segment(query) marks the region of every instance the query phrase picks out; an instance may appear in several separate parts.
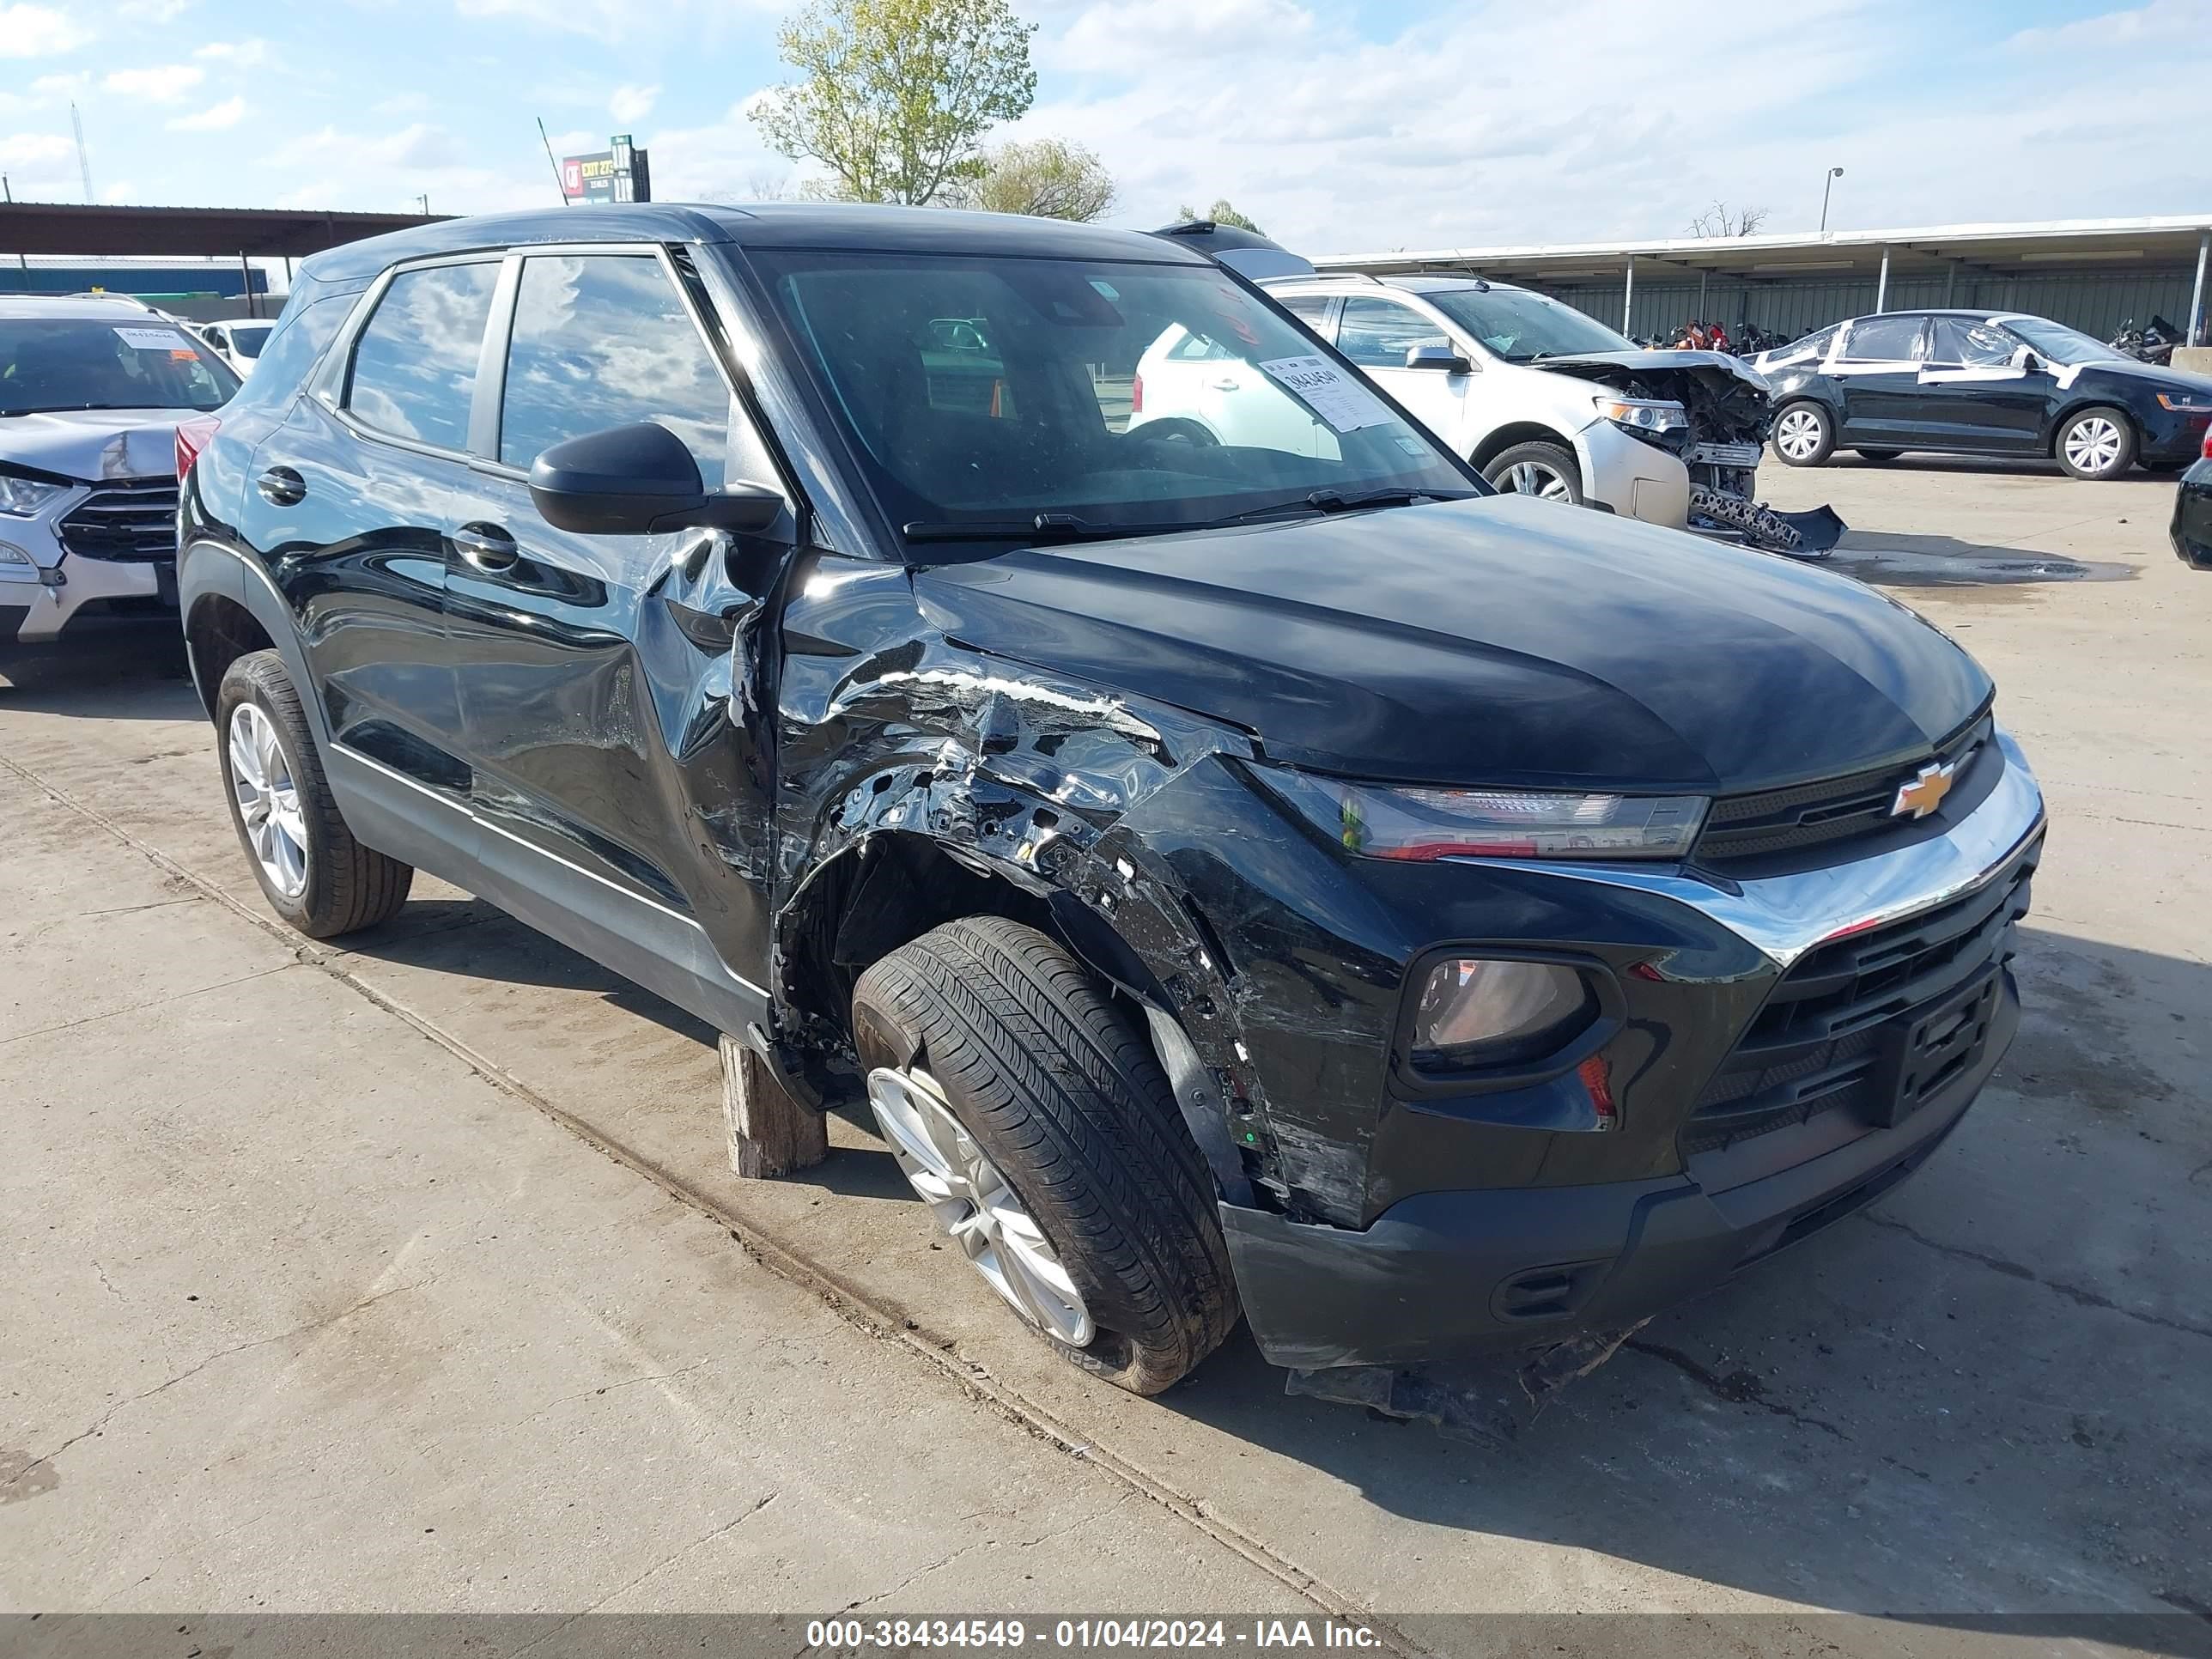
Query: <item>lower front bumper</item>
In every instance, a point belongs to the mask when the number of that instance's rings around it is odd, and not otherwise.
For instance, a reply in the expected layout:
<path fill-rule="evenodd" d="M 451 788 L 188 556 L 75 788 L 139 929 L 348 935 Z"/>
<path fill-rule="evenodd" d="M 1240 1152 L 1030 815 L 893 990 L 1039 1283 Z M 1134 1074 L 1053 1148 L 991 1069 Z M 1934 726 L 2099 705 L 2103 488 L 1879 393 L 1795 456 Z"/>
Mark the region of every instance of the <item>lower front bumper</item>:
<path fill-rule="evenodd" d="M 1265 1356 L 1277 1365 L 1317 1369 L 1349 1365 L 1405 1365 L 1548 1345 L 1583 1332 L 1621 1329 L 1722 1284 L 1738 1270 L 1863 1207 L 1917 1168 L 1960 1121 L 2008 1047 L 2018 1024 L 2019 1000 L 2008 974 L 1986 1050 L 1971 1070 L 1900 1124 L 1869 1131 L 1826 1155 L 1723 1191 L 1708 1192 L 1690 1176 L 1573 1188 L 1537 1188 L 1419 1194 L 1395 1204 L 1364 1232 L 1296 1224 L 1278 1214 L 1223 1204 L 1220 1212 L 1247 1319 Z"/>
<path fill-rule="evenodd" d="M 105 638 L 182 637 L 173 570 L 167 565 L 150 562 L 98 561 L 70 558 L 57 570 L 41 571 L 42 580 L 0 583 L 0 662 L 76 649 Z"/>
<path fill-rule="evenodd" d="M 1618 514 L 1669 528 L 1686 528 L 1690 502 L 1690 477 L 1685 462 L 1668 452 L 1626 434 L 1607 421 L 1598 421 L 1574 435 L 1572 441 L 1582 475 L 1585 499 L 1603 504 Z"/>

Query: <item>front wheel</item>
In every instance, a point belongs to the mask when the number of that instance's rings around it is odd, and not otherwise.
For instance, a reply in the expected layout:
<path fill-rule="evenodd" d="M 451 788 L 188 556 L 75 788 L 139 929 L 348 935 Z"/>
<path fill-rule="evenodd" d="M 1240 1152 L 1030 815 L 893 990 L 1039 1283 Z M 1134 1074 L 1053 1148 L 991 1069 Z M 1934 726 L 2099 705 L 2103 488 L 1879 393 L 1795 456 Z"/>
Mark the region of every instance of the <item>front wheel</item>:
<path fill-rule="evenodd" d="M 1515 445 L 1492 458 L 1484 469 L 1485 479 L 1503 493 L 1520 493 L 1564 504 L 1581 505 L 1584 499 L 1579 468 L 1573 453 L 1564 446 L 1542 441 Z"/>
<path fill-rule="evenodd" d="M 1002 918 L 981 915 L 943 925 L 869 967 L 854 987 L 852 1022 L 874 1117 L 902 1172 L 963 1254 L 1016 1315 L 1074 1362 L 1137 1394 L 1157 1394 L 1189 1372 L 1228 1335 L 1239 1314 L 1211 1178 L 1152 1049 L 1071 957 L 1042 933 Z"/>
<path fill-rule="evenodd" d="M 1863 459 L 1874 464 L 1884 464 L 1895 461 L 1904 452 L 1895 448 L 1872 448 L 1862 447 L 1854 452 Z"/>
<path fill-rule="evenodd" d="M 1778 456 L 1788 465 L 1804 467 L 1821 465 L 1827 460 L 1834 449 L 1835 434 L 1832 422 L 1823 406 L 1806 400 L 1789 404 L 1777 415 L 1771 439 Z"/>
<path fill-rule="evenodd" d="M 2055 446 L 2056 455 L 2063 467 L 2074 477 L 2092 481 L 2109 480 L 2124 474 L 2133 462 L 2136 443 L 2133 426 L 2125 413 L 2117 409 L 2100 406 L 2084 410 L 2069 417 L 2059 431 Z"/>
<path fill-rule="evenodd" d="M 412 868 L 357 842 L 337 810 L 294 685 L 276 651 L 262 650 L 240 656 L 222 678 L 216 697 L 222 769 L 235 828 L 267 902 L 285 921 L 313 939 L 331 938 L 386 921 L 404 904 L 411 884 Z"/>

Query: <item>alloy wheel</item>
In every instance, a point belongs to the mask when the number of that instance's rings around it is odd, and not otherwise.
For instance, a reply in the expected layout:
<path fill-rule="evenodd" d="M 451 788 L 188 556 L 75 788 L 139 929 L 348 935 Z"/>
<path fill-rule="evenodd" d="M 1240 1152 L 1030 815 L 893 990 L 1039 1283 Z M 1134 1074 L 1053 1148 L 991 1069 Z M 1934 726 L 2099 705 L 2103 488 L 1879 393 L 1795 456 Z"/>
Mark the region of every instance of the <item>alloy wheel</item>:
<path fill-rule="evenodd" d="M 2124 435 L 2114 422 L 2100 416 L 2075 422 L 2067 431 L 2064 440 L 2064 456 L 2070 465 L 2082 472 L 2100 473 L 2112 469 L 2123 448 Z"/>
<path fill-rule="evenodd" d="M 1525 460 L 1513 464 L 1496 483 L 1503 491 L 1534 495 L 1540 499 L 1571 504 L 1573 498 L 1565 479 L 1554 469 L 1535 461 Z"/>
<path fill-rule="evenodd" d="M 307 874 L 304 818 L 297 788 L 272 720 L 256 702 L 239 702 L 228 722 L 228 749 L 234 799 L 252 854 L 272 888 L 287 899 L 296 899 L 306 890 Z"/>
<path fill-rule="evenodd" d="M 1822 435 L 1820 418 L 1810 410 L 1802 408 L 1787 411 L 1777 424 L 1774 434 L 1775 445 L 1786 459 L 1801 461 L 1808 459 L 1818 451 Z"/>
<path fill-rule="evenodd" d="M 1073 1348 L 1086 1347 L 1096 1337 L 1095 1322 L 1053 1248 L 1009 1183 L 954 1116 L 941 1087 L 927 1072 L 916 1068 L 878 1067 L 867 1075 L 868 1097 L 877 1123 L 908 1180 L 945 1230 L 995 1291 L 1024 1321 Z"/>

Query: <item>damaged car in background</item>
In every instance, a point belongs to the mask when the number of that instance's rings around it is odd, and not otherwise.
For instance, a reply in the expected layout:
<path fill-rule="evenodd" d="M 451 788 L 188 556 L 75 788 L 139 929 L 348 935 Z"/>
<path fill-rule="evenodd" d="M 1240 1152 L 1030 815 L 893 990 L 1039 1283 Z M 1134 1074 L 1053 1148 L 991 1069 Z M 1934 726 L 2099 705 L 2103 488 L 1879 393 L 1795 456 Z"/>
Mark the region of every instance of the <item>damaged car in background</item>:
<path fill-rule="evenodd" d="M 1772 387 L 1756 369 L 1726 352 L 1644 349 L 1565 303 L 1528 289 L 1472 278 L 1266 275 L 1256 279 L 1498 489 L 1746 542 L 1765 550 L 1812 557 L 1832 551 L 1845 527 L 1830 507 L 1786 514 L 1756 500 L 1756 473 L 1773 418 Z M 1220 422 L 1234 365 L 1207 364 L 1186 349 L 1151 353 L 1137 368 L 1131 424 L 1176 421 L 1200 441 L 1238 441 Z M 1201 222 L 1154 233 L 1201 247 L 1225 264 L 1256 257 L 1242 246 L 1215 250 L 1219 231 Z"/>
<path fill-rule="evenodd" d="M 932 210 L 629 205 L 433 223 L 311 259 L 254 376 L 191 465 L 183 501 L 185 635 L 243 848 L 270 905 L 307 934 L 333 937 L 393 915 L 419 866 L 480 895 L 733 1036 L 804 1109 L 863 1102 L 928 1212 L 1012 1314 L 1075 1363 L 1139 1393 L 1166 1389 L 1245 1322 L 1267 1358 L 1335 1388 L 1477 1352 L 1528 1356 L 1532 1394 L 1589 1367 L 1638 1322 L 1869 1203 L 1922 1164 L 1960 1123 L 2018 1021 L 2010 962 L 2044 830 L 2040 792 L 1975 662 L 1909 611 L 1849 580 L 1631 521 L 1503 494 L 1242 277 L 1171 242 L 1087 226 Z M 1216 444 L 1125 422 L 1097 365 L 1138 360 L 1161 341 L 1193 342 L 1244 404 Z"/>

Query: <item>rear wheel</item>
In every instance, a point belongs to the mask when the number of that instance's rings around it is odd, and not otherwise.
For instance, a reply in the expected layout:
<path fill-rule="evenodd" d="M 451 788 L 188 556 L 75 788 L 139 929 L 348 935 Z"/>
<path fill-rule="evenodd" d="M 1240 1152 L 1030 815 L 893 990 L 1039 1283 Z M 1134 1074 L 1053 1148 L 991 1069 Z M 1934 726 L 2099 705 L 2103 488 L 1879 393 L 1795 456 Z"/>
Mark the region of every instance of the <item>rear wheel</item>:
<path fill-rule="evenodd" d="M 1796 466 L 1815 466 L 1824 464 L 1833 452 L 1835 439 L 1833 424 L 1825 408 L 1815 403 L 1802 400 L 1788 404 L 1777 414 L 1772 434 L 1772 443 L 1778 455 L 1785 464 Z"/>
<path fill-rule="evenodd" d="M 1157 1394 L 1188 1373 L 1228 1335 L 1238 1312 L 1211 1179 L 1150 1047 L 1056 943 L 1019 923 L 986 915 L 945 924 L 869 967 L 855 988 L 852 1019 L 874 1117 L 903 1173 L 969 1261 L 1014 1313 L 1076 1363 L 1137 1394 Z"/>
<path fill-rule="evenodd" d="M 220 761 L 235 828 L 267 902 L 291 926 L 314 939 L 333 937 L 386 921 L 405 902 L 413 868 L 359 844 L 345 824 L 331 795 L 298 696 L 277 652 L 264 649 L 238 657 L 225 672 L 216 696 Z"/>
<path fill-rule="evenodd" d="M 1584 500 L 1578 465 L 1571 450 L 1553 442 L 1533 441 L 1513 446 L 1492 459 L 1484 468 L 1485 479 L 1502 492 L 1523 494 L 1566 504 L 1581 505 Z"/>
<path fill-rule="evenodd" d="M 2060 428 L 2055 445 L 2056 456 L 2063 468 L 2075 477 L 2096 481 L 2108 480 L 2124 474 L 2132 463 L 2136 447 L 2135 431 L 2127 415 L 2118 409 L 2100 406 L 2083 410 L 2069 417 Z"/>

